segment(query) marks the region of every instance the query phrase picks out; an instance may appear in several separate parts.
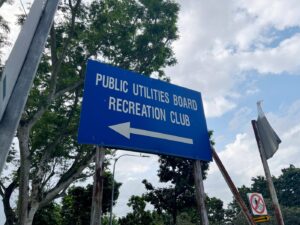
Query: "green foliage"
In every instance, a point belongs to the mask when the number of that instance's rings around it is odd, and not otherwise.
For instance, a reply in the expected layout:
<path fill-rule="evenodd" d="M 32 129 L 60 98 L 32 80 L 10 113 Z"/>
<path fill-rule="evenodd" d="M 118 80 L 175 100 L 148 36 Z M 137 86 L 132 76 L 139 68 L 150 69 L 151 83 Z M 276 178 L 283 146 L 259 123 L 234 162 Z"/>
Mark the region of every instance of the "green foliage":
<path fill-rule="evenodd" d="M 150 211 L 145 211 L 146 204 L 143 198 L 138 196 L 132 196 L 129 200 L 128 206 L 132 207 L 133 211 L 132 213 L 128 213 L 126 217 L 119 220 L 119 223 L 122 225 L 140 225 L 147 224 L 152 225 L 153 223 Z"/>
<path fill-rule="evenodd" d="M 63 197 L 62 202 L 62 206 L 55 203 L 52 203 L 45 207 L 41 209 L 36 213 L 33 223 L 33 225 L 75 225 L 73 224 L 81 225 L 90 224 L 90 218 L 93 186 L 89 185 L 86 187 L 74 187 L 70 188 L 67 195 Z M 112 190 L 112 174 L 107 172 L 104 175 L 104 180 L 103 187 L 104 191 L 103 200 L 103 212 L 106 213 L 110 210 L 111 201 L 110 194 Z M 122 184 L 115 181 L 115 191 L 114 195 L 116 201 L 119 195 L 119 188 Z M 108 224 L 108 222 L 106 223 L 107 218 L 105 216 L 103 219 L 103 225 Z M 115 218 L 115 225 L 117 220 Z"/>
<path fill-rule="evenodd" d="M 86 187 L 88 188 L 80 187 L 74 187 L 69 190 L 67 195 L 63 198 L 62 204 L 62 217 L 63 223 L 61 223 L 65 225 L 78 224 L 89 224 L 90 218 L 92 194 L 92 185 L 90 185 Z"/>
<path fill-rule="evenodd" d="M 59 197 L 59 193 L 63 192 L 71 182 L 91 176 L 93 172 L 91 161 L 94 155 L 93 146 L 77 144 L 77 135 L 83 89 L 83 82 L 87 58 L 100 59 L 105 62 L 148 75 L 154 74 L 164 80 L 168 80 L 163 71 L 164 67 L 173 65 L 176 61 L 171 46 L 172 42 L 177 39 L 177 20 L 179 8 L 178 4 L 171 0 L 153 0 L 149 1 L 141 0 L 134 0 L 122 1 L 116 0 L 88 1 L 72 0 L 59 7 L 59 14 L 53 26 L 27 103 L 18 130 L 18 137 L 21 143 L 25 143 L 20 151 L 30 155 L 23 158 L 20 163 L 24 165 L 24 161 L 31 168 L 23 167 L 19 173 L 23 183 L 20 199 L 30 199 L 31 203 L 24 201 L 22 208 L 29 211 L 25 215 L 33 215 L 30 204 L 34 202 L 37 207 L 44 207 L 55 199 Z M 68 222 L 75 218 L 86 221 L 87 217 L 85 213 L 79 214 L 74 204 L 75 201 L 81 202 L 85 199 L 75 197 L 66 200 L 62 210 L 63 216 L 63 222 Z M 4 34 L 9 30 L 1 16 L 0 19 L 0 27 L 2 28 L 0 36 L 0 45 L 6 42 Z M 8 182 L 14 182 L 19 177 L 13 176 L 7 176 L 11 178 Z M 82 203 L 82 209 L 89 211 L 87 205 Z M 22 128 L 24 132 L 29 130 L 28 134 L 20 135 Z M 87 195 L 86 191 L 77 189 L 83 195 Z M 12 173 L 16 174 L 19 164 L 19 162 Z M 104 203 L 104 210 L 108 209 L 109 205 Z M 14 161 L 12 154 L 9 161 Z M 25 17 L 20 17 L 21 23 Z M 103 190 L 108 194 L 108 190 Z"/>
<path fill-rule="evenodd" d="M 93 185 L 89 185 L 86 187 L 74 187 L 69 190 L 67 195 L 63 198 L 62 205 L 61 216 L 62 214 L 62 225 L 67 225 L 80 224 L 84 225 L 90 223 L 90 218 L 92 198 Z M 111 173 L 106 172 L 104 175 L 103 191 L 104 195 L 103 194 L 102 210 L 104 214 L 108 212 L 110 208 L 111 202 L 110 194 L 112 190 L 112 177 Z M 115 201 L 116 201 L 119 195 L 119 188 L 122 184 L 115 182 L 115 187 L 114 191 Z"/>
<path fill-rule="evenodd" d="M 89 17 L 95 19 L 90 28 L 92 32 L 102 28 L 102 32 L 99 32 L 97 38 L 88 42 L 88 49 L 91 53 L 90 46 L 99 46 L 99 49 L 108 60 L 123 68 L 132 69 L 138 72 L 149 75 L 155 71 L 163 78 L 164 74 L 162 67 L 173 65 L 176 61 L 173 55 L 171 44 L 173 40 L 177 39 L 177 29 L 176 24 L 178 13 L 179 5 L 169 0 L 154 0 L 148 1 L 142 0 L 138 1 L 132 0 L 125 1 L 111 0 L 106 1 L 94 1 L 92 4 L 92 10 Z"/>
<path fill-rule="evenodd" d="M 157 212 L 161 214 L 165 212 L 171 215 L 173 219 L 173 223 L 176 223 L 177 215 L 178 213 L 187 208 L 196 208 L 195 196 L 195 192 L 193 172 L 193 167 L 194 161 L 185 159 L 178 158 L 167 156 L 161 156 L 159 160 L 160 166 L 158 173 L 161 182 L 167 183 L 169 182 L 173 184 L 167 187 L 159 188 L 154 188 L 153 185 L 146 180 L 143 181 L 148 192 L 145 195 L 145 199 L 153 205 L 157 211 Z M 205 171 L 209 168 L 207 163 L 202 164 L 203 177 L 205 177 Z"/>
<path fill-rule="evenodd" d="M 71 182 L 91 176 L 94 172 L 90 162 L 94 154 L 93 146 L 77 144 L 77 135 L 83 89 L 83 84 L 86 62 L 88 58 L 99 59 L 108 63 L 149 75 L 155 74 L 164 80 L 168 80 L 163 71 L 164 67 L 172 65 L 176 62 L 171 45 L 173 41 L 177 39 L 177 29 L 176 25 L 179 7 L 174 1 L 165 0 L 138 1 L 134 0 L 122 1 L 116 0 L 88 1 L 72 0 L 63 6 L 59 7 L 59 14 L 53 26 L 27 103 L 18 130 L 18 137 L 22 143 L 29 140 L 20 151 L 29 153 L 29 157 L 22 159 L 30 168 L 20 172 L 20 176 L 30 179 L 24 182 L 22 195 L 29 196 L 29 198 L 20 195 L 20 199 L 29 199 L 43 207 L 55 199 Z M 29 128 L 29 137 L 20 135 L 20 130 Z M 22 207 L 31 211 L 30 203 L 23 202 L 29 205 Z M 0 26 L 6 30 L 5 23 L 0 21 Z M 0 41 L 4 40 L 0 35 Z M 25 188 L 30 187 L 33 191 Z M 83 172 L 77 174 L 78 170 Z"/>
<path fill-rule="evenodd" d="M 177 37 L 176 21 L 179 8 L 174 2 L 162 0 L 148 1 L 130 1 L 106 0 L 104 1 L 92 1 L 90 5 L 81 6 L 77 13 L 77 18 L 72 29 L 71 12 L 75 9 L 63 8 L 65 20 L 56 23 L 55 30 L 55 52 L 50 55 L 45 54 L 39 67 L 37 77 L 34 82 L 34 87 L 31 92 L 23 119 L 30 121 L 43 106 L 48 109 L 31 131 L 31 150 L 33 159 L 38 163 L 42 153 L 54 143 L 59 142 L 51 153 L 51 158 L 72 159 L 73 153 L 91 150 L 78 146 L 76 137 L 80 110 L 80 99 L 82 95 L 82 89 L 81 85 L 66 92 L 58 98 L 48 99 L 53 89 L 57 93 L 83 80 L 86 60 L 90 57 L 100 57 L 106 62 L 149 75 L 155 72 L 165 79 L 162 68 L 175 63 L 171 44 Z M 54 45 L 50 40 L 46 47 L 50 49 Z M 61 63 L 60 67 L 56 69 L 54 63 Z"/>
<path fill-rule="evenodd" d="M 33 222 L 33 225 L 62 225 L 62 219 L 60 214 L 61 210 L 61 206 L 56 203 L 52 203 L 47 206 L 37 211 L 36 215 Z"/>
<path fill-rule="evenodd" d="M 146 225 L 144 224 L 151 225 L 157 225 L 164 224 L 163 222 L 163 218 L 154 212 L 150 212 L 149 210 L 145 210 L 146 206 L 146 203 L 144 197 L 135 196 L 131 196 L 129 200 L 128 206 L 132 207 L 133 211 L 134 212 L 129 213 L 124 217 L 119 219 L 119 224 L 122 225 Z"/>
<path fill-rule="evenodd" d="M 110 225 L 110 218 L 109 214 L 104 215 L 102 216 L 102 220 L 101 221 L 102 225 Z M 114 216 L 112 218 L 112 225 L 119 225 L 118 219 Z"/>
<path fill-rule="evenodd" d="M 90 5 L 82 5 L 77 12 L 77 17 L 73 29 L 71 15 L 72 9 L 67 7 L 63 8 L 63 15 L 65 19 L 55 24 L 55 36 L 47 44 L 48 51 L 51 55 L 45 54 L 42 59 L 22 120 L 24 124 L 31 121 L 44 108 L 48 109 L 32 128 L 30 134 L 30 147 L 33 171 L 37 170 L 40 166 L 41 159 L 45 152 L 49 152 L 49 158 L 44 170 L 50 171 L 51 166 L 56 165 L 61 167 L 57 174 L 63 175 L 75 159 L 87 154 L 92 151 L 92 146 L 80 146 L 77 142 L 77 134 L 82 92 L 82 83 L 86 60 L 90 57 L 100 57 L 106 62 L 149 75 L 156 72 L 164 79 L 162 68 L 175 63 L 171 44 L 177 37 L 177 30 L 176 25 L 178 10 L 178 5 L 171 1 L 160 0 L 150 1 L 128 1 L 107 0 L 103 1 L 92 1 Z M 52 95 L 53 91 L 57 94 Z"/>
<path fill-rule="evenodd" d="M 294 207 L 300 207 L 300 168 L 296 168 L 294 165 L 290 165 L 290 167 L 282 170 L 282 175 L 280 175 L 275 181 L 275 185 L 277 191 L 278 189 L 278 197 L 281 204 L 285 206 Z"/>
<path fill-rule="evenodd" d="M 224 221 L 225 211 L 223 207 L 223 202 L 219 199 L 214 197 L 210 198 L 207 195 L 206 199 L 206 203 L 208 215 L 208 218 L 211 225 L 219 225 L 224 224 Z"/>
<path fill-rule="evenodd" d="M 300 207 L 282 207 L 282 211 L 284 219 L 285 224 L 290 225 L 288 224 L 295 225 L 300 225 Z"/>

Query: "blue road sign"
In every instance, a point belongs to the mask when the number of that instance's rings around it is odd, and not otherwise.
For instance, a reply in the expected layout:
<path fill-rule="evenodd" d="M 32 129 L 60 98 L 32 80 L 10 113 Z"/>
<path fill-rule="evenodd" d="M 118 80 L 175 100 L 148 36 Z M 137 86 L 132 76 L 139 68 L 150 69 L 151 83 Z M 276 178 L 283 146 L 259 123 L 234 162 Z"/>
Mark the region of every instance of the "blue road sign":
<path fill-rule="evenodd" d="M 93 144 L 112 148 L 132 150 L 134 151 L 176 156 L 186 158 L 210 161 L 212 157 L 204 112 L 200 93 L 165 82 L 158 80 L 149 78 L 136 73 L 91 60 L 89 60 L 87 65 L 84 92 L 78 138 L 79 143 L 86 144 Z"/>

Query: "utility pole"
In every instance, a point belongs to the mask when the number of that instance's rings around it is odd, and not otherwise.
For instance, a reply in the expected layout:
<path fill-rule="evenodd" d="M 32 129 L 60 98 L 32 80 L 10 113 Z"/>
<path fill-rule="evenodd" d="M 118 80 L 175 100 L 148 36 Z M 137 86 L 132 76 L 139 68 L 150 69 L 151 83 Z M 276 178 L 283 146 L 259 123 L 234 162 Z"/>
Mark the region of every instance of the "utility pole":
<path fill-rule="evenodd" d="M 253 128 L 254 132 L 258 147 L 264 170 L 270 193 L 274 209 L 275 215 L 278 225 L 284 225 L 283 217 L 282 214 L 277 196 L 274 185 L 272 179 L 270 171 L 265 154 L 263 152 L 263 145 L 262 145 L 258 130 L 257 125 L 257 121 L 253 120 L 251 121 Z"/>
<path fill-rule="evenodd" d="M 195 187 L 195 191 L 196 199 L 198 210 L 200 214 L 202 223 L 204 225 L 209 225 L 208 217 L 206 208 L 205 203 L 205 195 L 203 181 L 202 174 L 201 161 L 199 160 L 195 160 L 194 165 L 194 173 Z"/>
<path fill-rule="evenodd" d="M 256 224 L 248 210 L 246 205 L 240 195 L 231 178 L 225 168 L 223 164 L 217 154 L 212 145 L 211 147 L 212 151 L 212 155 L 214 160 L 219 168 L 226 182 L 235 198 L 241 209 L 243 213 L 246 218 L 249 225 L 256 225 Z"/>
<path fill-rule="evenodd" d="M 30 11 L 8 60 L 1 79 L 0 108 L 0 119 L 3 116 L 0 122 L 0 175 L 1 173 L 8 153 L 27 100 L 44 48 L 54 17 L 59 1 L 60 0 L 36 0 L 33 4 Z M 33 38 L 28 38 L 29 35 Z"/>
<path fill-rule="evenodd" d="M 91 216 L 90 225 L 101 225 L 102 208 L 103 192 L 103 166 L 105 155 L 105 149 L 102 147 L 97 146 L 96 149 L 96 153 L 95 162 L 96 166 L 95 170 L 93 188 L 92 204 L 91 211 Z"/>

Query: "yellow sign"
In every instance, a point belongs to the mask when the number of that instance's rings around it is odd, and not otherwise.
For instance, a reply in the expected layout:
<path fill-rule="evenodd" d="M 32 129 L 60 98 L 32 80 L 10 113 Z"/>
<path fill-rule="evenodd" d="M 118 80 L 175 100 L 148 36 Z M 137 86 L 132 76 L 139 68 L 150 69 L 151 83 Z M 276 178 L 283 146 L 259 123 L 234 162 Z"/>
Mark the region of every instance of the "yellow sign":
<path fill-rule="evenodd" d="M 253 218 L 256 223 L 261 223 L 270 221 L 270 216 L 266 215 L 267 216 L 263 216 L 255 217 Z"/>

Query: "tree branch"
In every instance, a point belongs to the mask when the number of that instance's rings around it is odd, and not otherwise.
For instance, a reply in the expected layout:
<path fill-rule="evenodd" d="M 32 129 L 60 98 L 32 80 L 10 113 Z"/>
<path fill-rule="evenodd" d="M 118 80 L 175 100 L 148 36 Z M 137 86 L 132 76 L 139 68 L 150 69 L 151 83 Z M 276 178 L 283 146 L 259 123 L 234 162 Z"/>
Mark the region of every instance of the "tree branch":
<path fill-rule="evenodd" d="M 54 99 L 56 99 L 60 97 L 67 92 L 73 91 L 75 89 L 79 87 L 83 84 L 83 80 L 81 80 L 77 82 L 72 85 L 67 87 L 64 89 L 62 89 L 56 92 L 54 96 Z"/>
<path fill-rule="evenodd" d="M 52 171 L 48 177 L 43 181 L 43 179 L 46 173 L 48 163 L 51 157 L 52 153 L 61 142 L 68 134 L 66 131 L 67 130 L 75 111 L 78 104 L 79 98 L 77 91 L 76 90 L 74 102 L 71 109 L 66 116 L 68 118 L 67 122 L 61 125 L 62 129 L 58 129 L 61 131 L 57 134 L 57 138 L 55 138 L 53 142 L 44 149 L 44 153 L 41 158 L 38 167 L 37 171 L 33 179 L 32 190 L 32 194 L 33 192 L 36 196 L 42 194 L 38 192 L 40 192 L 46 184 L 49 179 L 54 175 L 55 175 L 55 171 L 54 173 L 56 163 L 54 163 Z"/>
<path fill-rule="evenodd" d="M 50 38 L 51 54 L 51 58 L 52 64 L 55 68 L 55 66 L 58 60 L 57 54 L 56 52 L 57 48 L 56 35 L 56 31 L 54 25 L 55 24 L 53 24 L 50 31 Z"/>
<path fill-rule="evenodd" d="M 70 4 L 72 16 L 71 19 L 71 23 L 68 37 L 64 43 L 62 50 L 62 52 L 59 57 L 57 56 L 56 51 L 57 51 L 56 38 L 55 29 L 53 25 L 50 33 L 51 53 L 52 67 L 52 71 L 48 89 L 49 93 L 46 99 L 46 100 L 45 104 L 42 104 L 37 111 L 33 116 L 28 122 L 28 127 L 31 129 L 34 125 L 42 116 L 47 110 L 50 105 L 55 98 L 56 89 L 57 85 L 57 78 L 61 68 L 63 62 L 68 50 L 68 47 L 74 34 L 75 26 L 75 20 L 77 12 L 81 2 L 81 0 L 78 0 L 76 3 L 75 7 L 74 7 Z"/>
<path fill-rule="evenodd" d="M 3 198 L 4 197 L 4 193 L 6 189 L 2 182 L 0 180 L 0 194 Z"/>
<path fill-rule="evenodd" d="M 43 181 L 41 187 L 42 185 L 42 187 L 46 185 L 46 184 L 55 174 L 55 167 L 57 163 L 55 161 L 52 167 L 52 169 L 48 177 Z"/>
<path fill-rule="evenodd" d="M 78 178 L 82 172 L 93 160 L 96 151 L 92 151 L 89 153 L 80 161 L 75 160 L 73 164 L 66 173 L 64 173 L 54 188 L 53 188 L 47 192 L 40 203 L 39 209 L 43 207 L 58 196 L 60 192 L 67 188 L 74 180 L 78 179 Z"/>
<path fill-rule="evenodd" d="M 12 182 L 5 190 L 5 192 L 3 198 L 3 202 L 4 210 L 6 217 L 6 224 L 11 225 L 16 223 L 17 219 L 16 220 L 16 215 L 12 208 L 10 204 L 10 199 L 13 192 L 18 186 L 18 178 L 17 178 L 12 181 Z"/>

